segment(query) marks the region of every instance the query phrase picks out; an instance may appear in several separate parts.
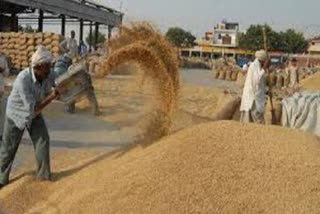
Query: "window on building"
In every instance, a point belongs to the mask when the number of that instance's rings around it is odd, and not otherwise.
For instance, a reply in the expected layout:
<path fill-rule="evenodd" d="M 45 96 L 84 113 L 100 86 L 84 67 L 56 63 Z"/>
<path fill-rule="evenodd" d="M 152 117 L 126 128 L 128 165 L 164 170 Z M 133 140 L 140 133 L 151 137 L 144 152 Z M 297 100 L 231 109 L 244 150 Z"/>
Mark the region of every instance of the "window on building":
<path fill-rule="evenodd" d="M 222 35 L 220 34 L 218 34 L 218 39 L 221 40 L 222 39 Z"/>

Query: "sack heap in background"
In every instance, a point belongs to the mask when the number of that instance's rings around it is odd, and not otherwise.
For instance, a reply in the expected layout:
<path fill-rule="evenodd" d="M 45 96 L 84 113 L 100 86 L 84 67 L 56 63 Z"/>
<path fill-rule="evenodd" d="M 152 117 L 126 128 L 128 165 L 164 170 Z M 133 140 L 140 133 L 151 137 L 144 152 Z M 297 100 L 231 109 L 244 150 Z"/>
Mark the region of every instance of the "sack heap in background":
<path fill-rule="evenodd" d="M 35 33 L 9 32 L 7 33 L 0 33 L 0 50 L 10 58 L 12 65 L 12 67 L 18 70 L 21 70 L 31 65 L 31 59 L 32 55 L 36 50 L 37 46 L 42 45 L 46 47 L 52 54 L 55 59 L 59 54 L 59 45 L 62 38 L 60 35 L 48 32 L 44 33 Z"/>
<path fill-rule="evenodd" d="M 215 72 L 215 78 L 220 80 L 233 81 L 237 81 L 238 77 L 238 75 L 241 71 L 241 68 L 236 64 L 234 60 L 230 59 L 224 59 L 223 58 L 216 60 L 213 64 L 213 69 Z"/>

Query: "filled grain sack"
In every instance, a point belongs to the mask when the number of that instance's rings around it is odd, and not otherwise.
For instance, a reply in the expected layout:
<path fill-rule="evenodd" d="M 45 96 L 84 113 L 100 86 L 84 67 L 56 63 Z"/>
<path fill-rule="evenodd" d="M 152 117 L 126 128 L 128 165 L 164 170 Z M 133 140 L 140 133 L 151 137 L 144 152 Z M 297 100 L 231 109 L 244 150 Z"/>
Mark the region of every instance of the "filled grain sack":
<path fill-rule="evenodd" d="M 51 43 L 53 47 L 56 46 L 58 47 L 60 44 L 61 43 L 57 40 L 52 40 L 52 42 Z"/>
<path fill-rule="evenodd" d="M 41 33 L 36 33 L 35 36 L 36 39 L 42 39 L 43 38 L 43 34 Z"/>
<path fill-rule="evenodd" d="M 226 75 L 226 79 L 224 80 L 231 81 L 231 77 L 233 72 L 233 70 L 229 68 L 227 68 Z"/>
<path fill-rule="evenodd" d="M 239 73 L 239 70 L 234 70 L 234 72 L 232 74 L 231 79 L 232 81 L 236 81 Z"/>
<path fill-rule="evenodd" d="M 282 88 L 284 85 L 284 79 L 282 75 L 280 74 L 278 75 L 277 76 L 277 80 L 276 87 L 278 88 Z"/>
<path fill-rule="evenodd" d="M 226 76 L 226 71 L 223 69 L 224 70 L 220 70 L 219 75 L 219 80 L 225 80 Z"/>
<path fill-rule="evenodd" d="M 50 38 L 50 40 L 53 35 L 53 33 L 51 32 L 46 32 L 44 33 L 43 34 L 43 38 L 48 39 L 46 38 Z"/>
<path fill-rule="evenodd" d="M 231 120 L 236 112 L 240 107 L 241 102 L 241 98 L 240 96 L 226 95 L 224 99 L 224 100 L 223 104 L 220 105 L 215 114 L 213 118 L 213 120 Z"/>
<path fill-rule="evenodd" d="M 59 47 L 53 47 L 52 50 L 52 52 L 59 53 L 60 49 Z"/>
<path fill-rule="evenodd" d="M 28 39 L 27 43 L 25 44 L 29 45 L 27 46 L 34 45 L 35 41 L 34 39 Z"/>
<path fill-rule="evenodd" d="M 52 43 L 52 39 L 49 37 L 50 38 L 45 38 L 45 40 L 41 43 L 44 45 L 48 45 Z"/>
<path fill-rule="evenodd" d="M 320 117 L 320 92 L 308 92 L 304 91 L 306 92 L 302 92 L 296 93 L 290 97 L 284 98 L 282 102 L 282 125 L 289 128 L 299 129 L 316 135 L 320 137 L 320 124 L 318 120 Z"/>
<path fill-rule="evenodd" d="M 42 38 L 38 38 L 35 43 L 37 44 L 35 45 L 42 45 L 43 39 Z"/>

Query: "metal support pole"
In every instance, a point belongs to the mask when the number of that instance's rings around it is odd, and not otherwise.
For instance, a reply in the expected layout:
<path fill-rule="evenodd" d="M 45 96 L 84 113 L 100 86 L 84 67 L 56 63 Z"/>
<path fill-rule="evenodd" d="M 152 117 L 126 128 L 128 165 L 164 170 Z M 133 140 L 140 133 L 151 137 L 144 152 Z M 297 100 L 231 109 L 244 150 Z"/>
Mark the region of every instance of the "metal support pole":
<path fill-rule="evenodd" d="M 112 26 L 108 26 L 108 39 L 110 40 L 112 35 L 112 31 L 113 27 Z"/>
<path fill-rule="evenodd" d="M 94 49 L 97 50 L 98 39 L 99 29 L 99 23 L 96 22 L 95 25 L 95 34 L 94 45 Z"/>
<path fill-rule="evenodd" d="M 90 22 L 89 29 L 89 49 L 91 52 L 92 46 L 92 22 Z"/>
<path fill-rule="evenodd" d="M 17 31 L 16 26 L 16 15 L 17 14 L 13 13 L 12 12 L 11 17 L 10 30 L 13 31 Z"/>
<path fill-rule="evenodd" d="M 42 32 L 43 30 L 43 16 L 44 14 L 42 10 L 39 10 L 38 26 L 38 32 Z"/>
<path fill-rule="evenodd" d="M 83 25 L 84 27 L 83 23 L 83 19 L 80 19 L 80 28 L 79 32 L 80 30 L 79 37 L 79 41 L 83 41 Z"/>
<path fill-rule="evenodd" d="M 61 15 L 61 35 L 65 37 L 65 24 L 66 22 L 65 15 Z"/>

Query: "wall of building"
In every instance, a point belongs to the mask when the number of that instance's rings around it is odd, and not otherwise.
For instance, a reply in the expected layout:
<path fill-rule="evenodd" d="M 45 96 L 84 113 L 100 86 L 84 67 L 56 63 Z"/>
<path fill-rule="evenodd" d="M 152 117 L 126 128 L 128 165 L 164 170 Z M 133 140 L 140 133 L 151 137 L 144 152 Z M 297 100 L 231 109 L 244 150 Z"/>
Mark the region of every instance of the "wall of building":
<path fill-rule="evenodd" d="M 238 32 L 236 31 L 228 32 L 217 30 L 215 30 L 213 40 L 213 45 L 227 46 L 234 47 L 238 46 Z M 229 44 L 223 44 L 223 38 L 225 37 L 227 36 L 231 37 L 231 43 Z"/>

